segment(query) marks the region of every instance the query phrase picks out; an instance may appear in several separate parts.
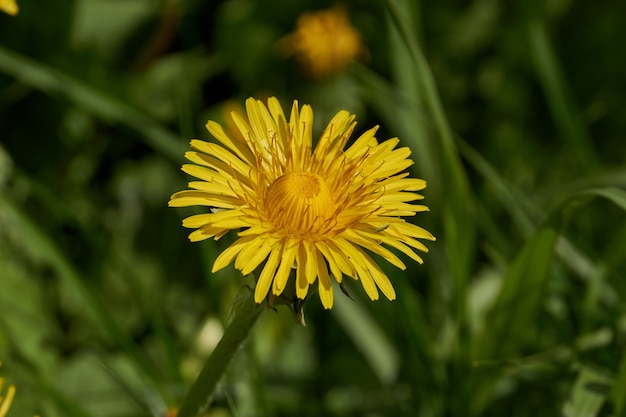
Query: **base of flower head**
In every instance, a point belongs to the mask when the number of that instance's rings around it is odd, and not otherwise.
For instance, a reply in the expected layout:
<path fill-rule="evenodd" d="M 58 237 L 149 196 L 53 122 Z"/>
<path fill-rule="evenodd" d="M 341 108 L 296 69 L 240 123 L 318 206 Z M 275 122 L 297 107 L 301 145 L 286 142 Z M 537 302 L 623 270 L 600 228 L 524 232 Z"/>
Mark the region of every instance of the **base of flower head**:
<path fill-rule="evenodd" d="M 295 293 L 295 288 L 294 279 L 288 279 L 287 288 L 279 295 L 275 295 L 274 293 L 270 293 L 267 298 L 267 303 L 270 308 L 275 309 L 277 306 L 284 305 L 288 307 L 292 313 L 295 321 L 302 326 L 306 326 L 304 311 L 304 307 L 313 292 L 309 292 L 303 299 L 297 297 Z"/>

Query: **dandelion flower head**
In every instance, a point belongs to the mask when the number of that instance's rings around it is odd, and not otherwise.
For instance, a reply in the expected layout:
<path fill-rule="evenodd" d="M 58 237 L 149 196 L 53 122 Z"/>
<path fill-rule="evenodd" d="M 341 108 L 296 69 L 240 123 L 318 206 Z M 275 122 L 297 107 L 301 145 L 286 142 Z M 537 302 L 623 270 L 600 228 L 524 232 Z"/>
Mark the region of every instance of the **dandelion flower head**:
<path fill-rule="evenodd" d="M 396 297 L 392 284 L 368 252 L 378 255 L 400 269 L 405 269 L 405 265 L 390 247 L 422 264 L 415 250 L 427 252 L 427 248 L 419 239 L 435 240 L 428 231 L 403 219 L 429 209 L 425 206 L 412 203 L 423 198 L 418 192 L 426 187 L 425 180 L 410 178 L 405 171 L 412 164 L 408 147 L 396 148 L 400 140 L 395 138 L 379 143 L 375 137 L 377 127 L 368 130 L 347 147 L 356 124 L 355 117 L 343 109 L 334 116 L 315 145 L 312 140 L 313 110 L 294 101 L 288 121 L 277 99 L 272 96 L 267 104 L 251 98 L 246 101 L 247 118 L 233 111 L 232 118 L 240 133 L 228 135 L 217 122 L 209 121 L 206 127 L 220 144 L 193 139 L 185 157 L 193 163 L 182 166 L 183 171 L 199 180 L 188 183 L 190 189 L 173 194 L 168 204 L 173 207 L 201 205 L 211 207 L 210 212 L 194 215 L 183 220 L 183 226 L 195 229 L 189 237 L 192 242 L 210 238 L 219 239 L 231 230 L 237 230 L 238 239 L 216 258 L 212 271 L 220 270 L 231 263 L 246 276 L 265 262 L 258 277 L 254 296 L 256 303 L 281 294 L 292 276 L 296 298 L 304 301 L 313 285 L 317 284 L 322 305 L 328 309 L 334 304 L 330 276 L 340 283 L 344 275 L 359 281 L 372 301 L 378 299 L 380 290 L 390 301 Z"/>
<path fill-rule="evenodd" d="M 283 39 L 283 44 L 287 52 L 293 54 L 301 66 L 314 78 L 319 78 L 331 75 L 339 72 L 345 68 L 347 64 L 356 59 L 364 50 L 359 34 L 351 24 L 344 8 L 340 7 L 335 7 L 330 9 L 304 13 L 297 19 L 295 31 Z"/>
<path fill-rule="evenodd" d="M 0 0 L 0 11 L 2 11 L 10 15 L 14 16 L 18 13 L 19 9 L 19 8 L 15 0 Z"/>

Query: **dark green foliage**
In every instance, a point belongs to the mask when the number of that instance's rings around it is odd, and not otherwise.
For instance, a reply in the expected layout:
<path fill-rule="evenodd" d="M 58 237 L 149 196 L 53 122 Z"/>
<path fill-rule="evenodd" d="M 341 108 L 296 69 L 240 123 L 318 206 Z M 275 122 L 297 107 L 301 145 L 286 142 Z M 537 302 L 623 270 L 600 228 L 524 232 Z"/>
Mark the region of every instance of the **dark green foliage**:
<path fill-rule="evenodd" d="M 422 267 L 406 259 L 406 272 L 381 264 L 399 294 L 396 302 L 369 302 L 358 282 L 345 282 L 353 302 L 336 289 L 336 307 L 328 313 L 314 295 L 305 307 L 307 327 L 297 327 L 287 309 L 265 312 L 231 366 L 207 415 L 216 416 L 597 416 L 626 416 L 626 163 L 623 94 L 626 84 L 624 5 L 618 1 L 499 2 L 494 0 L 421 2 L 411 0 L 343 1 L 369 53 L 342 73 L 328 79 L 312 80 L 276 46 L 302 12 L 332 6 L 331 1 L 255 0 L 194 1 L 102 0 L 39 2 L 21 1 L 17 17 L 0 14 L 0 371 L 18 390 L 9 416 L 165 416 L 166 410 L 180 403 L 220 333 L 239 287 L 251 283 L 231 267 L 212 275 L 212 261 L 234 238 L 190 244 L 179 221 L 195 210 L 167 209 L 169 195 L 184 188 L 187 178 L 179 169 L 190 138 L 210 139 L 204 127 L 208 118 L 224 122 L 225 102 L 240 104 L 249 96 L 277 95 L 285 107 L 295 98 L 314 107 L 317 134 L 337 110 L 344 108 L 357 114 L 357 134 L 380 123 L 379 139 L 396 136 L 413 151 L 413 174 L 428 181 L 425 204 L 431 209 L 414 220 L 436 235 Z"/>

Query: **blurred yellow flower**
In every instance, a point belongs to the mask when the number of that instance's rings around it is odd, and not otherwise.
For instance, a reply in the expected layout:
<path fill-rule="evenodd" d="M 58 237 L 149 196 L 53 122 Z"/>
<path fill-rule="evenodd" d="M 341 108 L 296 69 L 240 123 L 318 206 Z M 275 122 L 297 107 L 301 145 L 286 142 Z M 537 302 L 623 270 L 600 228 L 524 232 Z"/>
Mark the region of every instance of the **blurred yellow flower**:
<path fill-rule="evenodd" d="M 19 8 L 15 1 L 16 0 L 0 0 L 0 11 L 2 11 L 13 16 L 17 14 L 19 10 Z"/>
<path fill-rule="evenodd" d="M 4 378 L 0 377 L 0 417 L 5 417 L 8 412 L 16 391 L 15 386 L 11 385 L 7 388 L 6 396 L 3 396 L 2 394 L 5 381 Z M 0 364 L 1 367 L 1 361 Z"/>
<path fill-rule="evenodd" d="M 288 122 L 277 99 L 272 96 L 267 105 L 250 97 L 246 102 L 247 119 L 234 111 L 231 118 L 242 135 L 228 135 L 219 124 L 209 121 L 205 127 L 222 145 L 194 139 L 185 157 L 193 163 L 182 166 L 183 171 L 200 180 L 189 182 L 189 189 L 173 194 L 168 206 L 177 207 L 200 205 L 212 207 L 210 213 L 194 215 L 183 220 L 183 226 L 195 229 L 189 237 L 192 242 L 210 238 L 219 239 L 231 230 L 239 230 L 237 240 L 219 255 L 214 264 L 213 272 L 233 263 L 246 276 L 265 261 L 256 284 L 255 301 L 261 303 L 271 290 L 270 299 L 281 294 L 292 276 L 296 297 L 303 301 L 316 280 L 322 305 L 328 309 L 334 305 L 330 274 L 341 284 L 343 274 L 359 280 L 372 301 L 379 298 L 378 288 L 390 300 L 395 299 L 395 292 L 387 276 L 364 249 L 380 256 L 403 270 L 405 264 L 383 244 L 395 249 L 422 263 L 414 250 L 429 251 L 419 239 L 435 240 L 429 232 L 400 218 L 429 210 L 426 206 L 409 203 L 424 198 L 416 192 L 426 188 L 425 180 L 409 178 L 405 171 L 411 164 L 409 148 L 396 148 L 399 142 L 397 138 L 378 143 L 375 137 L 377 127 L 371 128 L 345 149 L 356 124 L 355 117 L 343 109 L 334 116 L 313 148 L 312 137 L 313 111 L 307 104 L 300 109 L 294 100 Z"/>
<path fill-rule="evenodd" d="M 330 9 L 313 12 L 304 13 L 297 19 L 295 31 L 282 40 L 283 47 L 286 52 L 294 55 L 305 71 L 312 77 L 323 77 L 337 73 L 344 69 L 347 64 L 363 53 L 364 49 L 359 34 L 350 23 L 345 8 L 335 7 Z"/>

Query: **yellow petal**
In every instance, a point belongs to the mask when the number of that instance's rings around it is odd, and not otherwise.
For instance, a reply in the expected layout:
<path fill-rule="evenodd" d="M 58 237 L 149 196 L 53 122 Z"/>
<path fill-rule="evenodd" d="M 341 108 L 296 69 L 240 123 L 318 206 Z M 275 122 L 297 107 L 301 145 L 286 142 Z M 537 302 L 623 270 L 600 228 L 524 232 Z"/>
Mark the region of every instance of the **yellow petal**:
<path fill-rule="evenodd" d="M 236 268 L 240 269 L 243 275 L 247 275 L 253 272 L 266 258 L 269 253 L 276 249 L 274 246 L 275 240 L 265 237 L 258 237 L 254 243 L 260 242 L 261 246 L 251 245 L 245 250 L 240 253 L 236 260 L 235 265 Z"/>
<path fill-rule="evenodd" d="M 338 266 L 342 273 L 356 279 L 356 271 L 352 263 L 347 259 L 346 255 L 341 248 L 336 245 L 337 241 L 329 241 L 324 242 L 329 252 L 333 259 L 334 263 Z"/>
<path fill-rule="evenodd" d="M 308 293 L 308 289 L 309 285 L 306 276 L 305 267 L 306 269 L 306 259 L 307 257 L 305 247 L 304 249 L 304 244 L 300 244 L 297 251 L 296 256 L 296 296 L 300 299 L 304 299 Z"/>
<path fill-rule="evenodd" d="M 8 14 L 14 16 L 18 14 L 19 8 L 17 4 L 14 0 L 0 0 L 0 10 L 3 11 Z"/>
<path fill-rule="evenodd" d="M 357 275 L 360 280 L 362 285 L 371 300 L 377 300 L 379 297 L 374 281 L 369 272 L 365 267 L 366 263 L 362 251 L 361 251 L 351 243 L 342 238 L 334 240 L 346 256 L 357 272 Z"/>
<path fill-rule="evenodd" d="M 321 254 L 316 251 L 317 257 L 317 262 L 319 278 L 318 283 L 318 289 L 321 302 L 325 309 L 331 309 L 333 305 L 333 293 L 331 284 L 325 262 Z"/>
<path fill-rule="evenodd" d="M 349 149 L 345 151 L 345 154 L 348 159 L 352 160 L 360 158 L 361 156 L 369 151 L 371 147 L 376 145 L 375 134 L 378 128 L 378 126 L 370 129 L 361 135 L 352 145 Z"/>
<path fill-rule="evenodd" d="M 256 303 L 261 303 L 266 297 L 273 279 L 280 258 L 281 250 L 275 250 L 271 252 L 269 257 L 261 273 L 256 285 L 254 297 Z"/>
<path fill-rule="evenodd" d="M 274 278 L 273 291 L 273 295 L 280 295 L 285 287 L 290 275 L 298 249 L 297 242 L 289 241 L 284 244 L 282 251 L 282 260 Z"/>
<path fill-rule="evenodd" d="M 195 139 L 191 141 L 191 146 L 196 149 L 209 155 L 213 156 L 227 164 L 241 174 L 245 176 L 249 176 L 250 168 L 249 164 L 244 162 L 228 150 L 217 144 Z"/>
<path fill-rule="evenodd" d="M 328 248 L 327 244 L 324 242 L 317 242 L 316 247 L 321 254 L 322 254 L 329 266 L 332 274 L 335 279 L 338 283 L 342 283 L 342 274 L 341 270 L 338 265 L 338 264 L 334 259 Z"/>
<path fill-rule="evenodd" d="M 431 233 L 424 229 L 418 226 L 408 222 L 404 221 L 395 223 L 390 226 L 388 233 L 397 232 L 396 236 L 400 235 L 404 235 L 420 239 L 425 239 L 435 241 L 436 239 Z"/>
<path fill-rule="evenodd" d="M 0 396 L 0 417 L 5 417 L 8 412 L 13 400 L 15 395 L 16 389 L 14 385 L 10 385 L 7 389 L 6 396 L 4 399 Z"/>
<path fill-rule="evenodd" d="M 304 242 L 304 246 L 306 253 L 306 262 L 305 271 L 307 282 L 311 285 L 316 279 L 318 274 L 317 255 L 317 250 L 314 245 L 308 242 Z"/>
<path fill-rule="evenodd" d="M 217 139 L 230 150 L 236 153 L 239 158 L 245 161 L 249 164 L 253 164 L 255 162 L 255 158 L 248 148 L 244 146 L 238 141 L 233 141 L 224 131 L 221 125 L 213 121 L 208 121 L 206 125 L 207 130 Z"/>
<path fill-rule="evenodd" d="M 363 231 L 356 231 L 348 230 L 342 234 L 346 239 L 377 254 L 395 266 L 402 270 L 406 269 L 405 264 L 394 254 L 380 245 L 380 234 L 361 232 Z"/>
<path fill-rule="evenodd" d="M 386 275 L 374 261 L 365 253 L 356 248 L 360 251 L 366 266 L 367 270 L 371 276 L 378 287 L 389 300 L 396 300 L 396 294 L 394 289 L 391 283 Z"/>
<path fill-rule="evenodd" d="M 211 272 L 215 272 L 223 268 L 232 262 L 232 261 L 240 252 L 242 250 L 248 246 L 255 238 L 254 236 L 246 236 L 240 238 L 232 244 L 219 255 L 215 261 Z"/>

